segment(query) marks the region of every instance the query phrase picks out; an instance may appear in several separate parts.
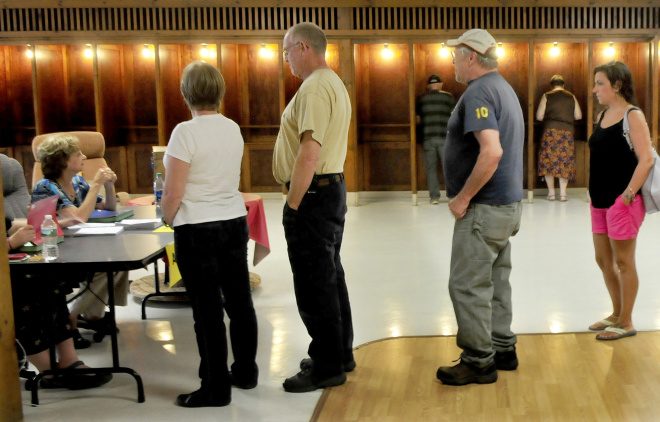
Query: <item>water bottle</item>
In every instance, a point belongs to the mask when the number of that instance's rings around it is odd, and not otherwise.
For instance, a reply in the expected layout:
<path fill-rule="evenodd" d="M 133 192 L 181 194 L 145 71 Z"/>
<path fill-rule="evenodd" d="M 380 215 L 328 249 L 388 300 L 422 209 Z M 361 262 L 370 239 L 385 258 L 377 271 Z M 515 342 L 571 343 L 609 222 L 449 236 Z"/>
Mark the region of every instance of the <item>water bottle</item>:
<path fill-rule="evenodd" d="M 162 174 L 160 173 L 156 173 L 155 179 L 153 185 L 154 192 L 155 198 L 155 204 L 157 207 L 159 210 L 161 203 L 163 188 L 163 181 Z"/>
<path fill-rule="evenodd" d="M 42 248 L 42 254 L 46 262 L 51 262 L 55 260 L 59 257 L 58 240 L 57 227 L 52 215 L 45 215 L 41 228 Z"/>

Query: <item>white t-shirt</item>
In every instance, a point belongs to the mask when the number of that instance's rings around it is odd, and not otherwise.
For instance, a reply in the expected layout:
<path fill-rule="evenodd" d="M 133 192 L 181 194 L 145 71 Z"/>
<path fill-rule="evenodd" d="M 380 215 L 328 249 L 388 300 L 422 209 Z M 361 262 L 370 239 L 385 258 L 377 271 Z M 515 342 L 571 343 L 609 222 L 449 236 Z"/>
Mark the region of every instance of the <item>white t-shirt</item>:
<path fill-rule="evenodd" d="M 238 190 L 244 143 L 239 127 L 235 122 L 220 114 L 196 116 L 191 120 L 178 124 L 172 132 L 165 154 L 190 164 L 190 169 L 181 204 L 173 222 L 173 226 L 234 219 L 246 215 L 246 208 L 241 194 Z M 163 161 L 167 172 L 167 160 Z"/>

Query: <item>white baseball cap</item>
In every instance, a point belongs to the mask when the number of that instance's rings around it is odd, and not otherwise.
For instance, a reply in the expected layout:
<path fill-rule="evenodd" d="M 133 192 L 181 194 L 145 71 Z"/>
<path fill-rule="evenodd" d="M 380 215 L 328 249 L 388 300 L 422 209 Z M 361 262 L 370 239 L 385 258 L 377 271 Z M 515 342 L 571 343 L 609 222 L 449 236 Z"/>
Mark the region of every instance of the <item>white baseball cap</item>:
<path fill-rule="evenodd" d="M 476 28 L 467 31 L 458 38 L 456 39 L 451 39 L 447 41 L 447 46 L 454 47 L 461 45 L 465 45 L 485 56 L 489 49 L 497 47 L 497 42 L 490 33 L 483 29 Z"/>

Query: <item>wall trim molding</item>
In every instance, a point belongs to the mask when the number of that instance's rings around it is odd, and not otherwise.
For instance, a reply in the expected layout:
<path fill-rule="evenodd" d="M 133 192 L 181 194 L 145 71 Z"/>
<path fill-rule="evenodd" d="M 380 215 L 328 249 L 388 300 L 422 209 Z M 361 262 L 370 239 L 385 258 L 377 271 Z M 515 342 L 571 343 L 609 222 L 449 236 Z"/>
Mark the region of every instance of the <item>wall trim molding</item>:
<path fill-rule="evenodd" d="M 634 37 L 650 40 L 657 36 L 660 25 L 660 6 L 640 5 L 645 2 L 627 2 L 626 6 L 594 5 L 570 6 L 566 5 L 542 6 L 481 6 L 460 7 L 450 6 L 393 7 L 356 6 L 345 7 L 335 4 L 331 6 L 264 6 L 242 7 L 240 1 L 232 2 L 232 6 L 204 5 L 209 2 L 142 2 L 156 6 L 138 7 L 117 6 L 111 1 L 102 2 L 102 7 L 94 6 L 94 2 L 84 2 L 84 7 L 66 7 L 81 2 L 61 1 L 55 6 L 26 7 L 26 3 L 45 3 L 25 0 L 0 2 L 5 7 L 0 9 L 0 42 L 27 42 L 93 40 L 111 40 L 147 38 L 151 41 L 218 38 L 238 38 L 245 39 L 269 37 L 279 38 L 286 29 L 298 22 L 311 21 L 323 28 L 330 37 L 368 38 L 398 37 L 402 39 L 452 36 L 474 27 L 483 27 L 496 34 L 518 36 L 522 38 L 551 36 Z M 179 3 L 197 5 L 192 7 L 167 6 Z"/>

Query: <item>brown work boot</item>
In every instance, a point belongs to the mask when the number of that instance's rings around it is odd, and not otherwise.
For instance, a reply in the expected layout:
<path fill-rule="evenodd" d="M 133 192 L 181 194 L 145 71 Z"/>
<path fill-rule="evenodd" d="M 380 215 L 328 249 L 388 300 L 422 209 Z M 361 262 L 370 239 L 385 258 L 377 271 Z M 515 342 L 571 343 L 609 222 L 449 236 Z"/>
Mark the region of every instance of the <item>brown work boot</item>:
<path fill-rule="evenodd" d="M 473 383 L 484 384 L 492 383 L 496 382 L 498 377 L 496 367 L 494 362 L 483 368 L 479 368 L 469 364 L 461 360 L 458 364 L 452 367 L 440 367 L 437 371 L 436 376 L 443 384 L 460 386 Z"/>

